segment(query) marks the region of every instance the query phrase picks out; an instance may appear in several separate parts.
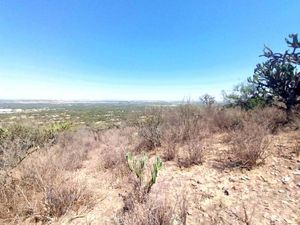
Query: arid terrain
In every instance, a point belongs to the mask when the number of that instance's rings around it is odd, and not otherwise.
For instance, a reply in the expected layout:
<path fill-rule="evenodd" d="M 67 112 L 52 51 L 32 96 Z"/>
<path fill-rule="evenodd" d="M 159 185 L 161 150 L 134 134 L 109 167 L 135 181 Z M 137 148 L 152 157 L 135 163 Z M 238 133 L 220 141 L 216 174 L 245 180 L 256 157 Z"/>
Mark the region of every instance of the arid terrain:
<path fill-rule="evenodd" d="M 24 124 L 16 120 L 9 124 L 3 122 L 1 136 L 1 191 L 0 216 L 1 224 L 146 224 L 284 224 L 300 224 L 299 198 L 300 194 L 300 135 L 298 117 L 288 122 L 284 113 L 276 108 L 257 109 L 247 112 L 236 109 L 222 109 L 217 106 L 200 106 L 186 103 L 181 105 L 169 107 L 141 107 L 133 109 L 118 121 L 118 126 L 98 127 L 84 124 L 55 122 L 43 127 L 28 122 Z M 9 116 L 24 117 L 19 112 Z M 157 162 L 162 162 L 161 166 L 154 167 Z M 158 174 L 153 175 L 156 167 Z"/>

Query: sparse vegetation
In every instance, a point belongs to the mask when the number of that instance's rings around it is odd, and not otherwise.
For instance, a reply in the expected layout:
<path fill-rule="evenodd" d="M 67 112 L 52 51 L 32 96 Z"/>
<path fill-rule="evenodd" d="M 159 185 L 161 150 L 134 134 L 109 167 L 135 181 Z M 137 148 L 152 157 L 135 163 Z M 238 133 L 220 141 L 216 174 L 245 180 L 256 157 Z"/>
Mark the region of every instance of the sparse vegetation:
<path fill-rule="evenodd" d="M 240 189 L 256 189 L 246 182 L 250 177 L 253 170 L 258 171 L 269 179 L 275 179 L 263 171 L 275 168 L 295 170 L 295 157 L 299 157 L 299 138 L 297 134 L 299 116 L 296 111 L 288 116 L 285 110 L 262 104 L 255 104 L 245 107 L 239 104 L 232 107 L 218 105 L 206 94 L 201 105 L 188 101 L 177 105 L 129 108 L 134 112 L 127 111 L 128 116 L 117 120 L 118 126 L 112 125 L 102 127 L 92 123 L 80 125 L 73 119 L 41 124 L 21 122 L 17 119 L 11 124 L 3 122 L 0 131 L 0 183 L 0 224 L 50 223 L 67 224 L 74 220 L 90 220 L 85 214 L 102 222 L 102 216 L 107 216 L 110 224 L 126 225 L 133 224 L 164 224 L 168 225 L 179 224 L 186 225 L 191 221 L 197 224 L 213 224 L 217 223 L 230 224 L 239 221 L 247 224 L 257 220 L 241 207 L 231 211 L 221 202 L 233 198 L 236 205 Z M 187 188 L 185 200 L 176 200 L 182 188 Z M 291 175 L 279 179 L 281 185 L 290 181 L 290 185 L 296 185 L 290 179 Z M 261 188 L 261 180 L 250 178 Z M 275 200 L 277 205 L 283 198 L 277 196 Z M 270 191 L 265 177 L 264 188 Z M 289 140 L 289 132 L 296 135 Z M 241 182 L 236 182 L 237 176 L 241 176 Z M 290 213 L 293 215 L 299 211 L 293 209 Z M 281 187 L 273 183 L 272 189 Z M 251 200 L 257 202 L 257 196 Z M 285 160 L 290 160 L 288 167 Z M 261 196 L 265 201 L 268 196 Z M 288 145 L 289 151 L 284 150 Z M 249 177 L 242 174 L 248 173 Z"/>

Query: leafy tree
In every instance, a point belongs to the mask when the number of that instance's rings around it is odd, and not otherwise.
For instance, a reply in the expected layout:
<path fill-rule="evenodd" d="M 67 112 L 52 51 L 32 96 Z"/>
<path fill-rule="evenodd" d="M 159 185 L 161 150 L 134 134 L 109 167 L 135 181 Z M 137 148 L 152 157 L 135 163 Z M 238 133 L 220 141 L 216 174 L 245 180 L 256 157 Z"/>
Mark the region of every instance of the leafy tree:
<path fill-rule="evenodd" d="M 212 96 L 208 94 L 205 94 L 203 95 L 199 98 L 200 102 L 206 106 L 211 107 L 215 102 L 215 98 Z"/>
<path fill-rule="evenodd" d="M 250 83 L 243 83 L 236 85 L 233 89 L 233 91 L 229 93 L 223 92 L 223 97 L 225 102 L 227 106 L 235 107 L 238 106 L 242 108 L 243 109 L 248 110 L 252 109 L 256 107 L 263 107 L 272 103 L 272 99 L 265 93 L 258 93 L 255 85 Z"/>
<path fill-rule="evenodd" d="M 253 84 L 256 88 L 258 93 L 273 98 L 271 99 L 284 103 L 286 111 L 291 111 L 292 108 L 300 103 L 299 97 L 300 95 L 300 72 L 297 71 L 297 69 L 300 64 L 300 43 L 298 40 L 298 34 L 290 34 L 289 39 L 285 39 L 289 49 L 282 53 L 275 53 L 269 48 L 265 46 L 262 56 L 268 58 L 265 62 L 257 64 L 256 68 L 255 68 L 253 77 L 248 79 L 249 82 Z"/>

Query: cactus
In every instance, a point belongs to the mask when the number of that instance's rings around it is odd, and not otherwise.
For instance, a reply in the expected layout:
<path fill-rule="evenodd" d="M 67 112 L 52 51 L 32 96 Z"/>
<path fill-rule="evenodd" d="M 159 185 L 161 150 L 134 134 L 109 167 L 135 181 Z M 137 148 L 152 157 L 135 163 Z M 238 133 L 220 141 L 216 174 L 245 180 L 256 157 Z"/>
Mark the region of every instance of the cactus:
<path fill-rule="evenodd" d="M 131 172 L 133 172 L 139 180 L 141 186 L 144 178 L 145 167 L 146 161 L 147 159 L 145 155 L 144 155 L 138 159 L 134 158 L 134 157 L 131 153 L 127 153 L 126 156 L 126 158 L 127 164 Z M 160 157 L 156 157 L 155 161 L 151 170 L 151 179 L 146 183 L 144 187 L 145 193 L 149 193 L 151 189 L 151 188 L 156 181 L 158 174 L 159 170 L 161 170 L 162 166 L 162 161 Z"/>
<path fill-rule="evenodd" d="M 126 160 L 129 168 L 137 177 L 140 181 L 141 182 L 143 181 L 144 171 L 146 159 L 145 155 L 144 155 L 140 158 L 139 159 L 135 159 L 131 153 L 127 153 L 126 156 Z"/>
<path fill-rule="evenodd" d="M 151 178 L 147 185 L 146 186 L 146 192 L 149 193 L 151 189 L 151 188 L 156 181 L 158 175 L 158 171 L 162 168 L 162 160 L 158 156 L 155 160 L 154 164 L 153 162 L 153 167 L 151 171 Z"/>
<path fill-rule="evenodd" d="M 126 155 L 126 159 L 128 166 L 130 170 L 130 171 L 134 172 L 133 163 L 133 157 L 131 153 L 127 153 Z"/>
<path fill-rule="evenodd" d="M 157 178 L 158 172 L 162 167 L 162 160 L 159 158 L 161 157 L 157 157 L 154 164 L 153 163 L 153 167 L 151 173 L 151 182 L 154 184 L 155 183 Z"/>

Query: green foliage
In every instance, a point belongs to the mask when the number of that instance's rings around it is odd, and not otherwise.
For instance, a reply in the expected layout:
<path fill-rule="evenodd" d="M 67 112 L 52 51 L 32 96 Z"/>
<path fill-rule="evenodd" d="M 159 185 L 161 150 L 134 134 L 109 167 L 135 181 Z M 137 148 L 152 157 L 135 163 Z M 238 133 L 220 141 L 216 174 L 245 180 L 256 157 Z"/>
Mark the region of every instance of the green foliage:
<path fill-rule="evenodd" d="M 0 159 L 3 163 L 0 167 L 12 167 L 17 165 L 31 152 L 35 151 L 40 148 L 48 144 L 53 144 L 56 140 L 56 138 L 59 133 L 68 129 L 71 127 L 71 123 L 54 123 L 56 124 L 51 124 L 44 127 L 40 127 L 32 126 L 28 125 L 16 124 L 11 125 L 4 128 L 0 128 Z"/>
<path fill-rule="evenodd" d="M 297 34 L 292 34 L 288 36 L 291 40 L 286 39 L 286 43 L 290 49 L 285 51 L 284 53 L 274 53 L 269 47 L 265 47 L 263 55 L 261 55 L 268 59 L 265 62 L 257 64 L 256 68 L 255 68 L 253 77 L 247 80 L 254 85 L 257 89 L 258 93 L 270 96 L 274 100 L 279 101 L 285 104 L 285 108 L 289 111 L 295 106 L 299 104 L 300 102 L 299 98 L 300 94 L 300 74 L 297 70 L 297 68 L 300 64 L 300 51 L 299 53 L 300 43 Z"/>
<path fill-rule="evenodd" d="M 127 164 L 131 172 L 138 178 L 140 186 L 143 186 L 146 193 L 150 193 L 151 188 L 156 182 L 159 170 L 161 170 L 162 166 L 162 161 L 160 157 L 156 157 L 155 161 L 152 166 L 151 173 L 151 179 L 143 184 L 145 173 L 145 166 L 147 159 L 145 155 L 141 157 L 135 157 L 131 154 L 133 153 L 128 153 L 127 152 L 126 157 Z"/>
<path fill-rule="evenodd" d="M 7 136 L 8 130 L 3 128 L 0 128 L 0 140 L 1 140 Z"/>
<path fill-rule="evenodd" d="M 242 83 L 234 87 L 233 91 L 230 93 L 223 92 L 223 96 L 224 100 L 227 105 L 227 106 L 234 107 L 238 106 L 245 110 L 248 110 L 253 109 L 256 107 L 263 107 L 271 104 L 272 103 L 272 99 L 265 93 L 258 93 L 255 85 L 247 83 L 248 84 Z"/>
<path fill-rule="evenodd" d="M 72 123 L 68 122 L 64 122 L 60 123 L 56 123 L 50 124 L 43 129 L 43 131 L 42 131 L 46 139 L 54 139 L 57 133 L 65 131 L 70 129 L 72 125 Z"/>

